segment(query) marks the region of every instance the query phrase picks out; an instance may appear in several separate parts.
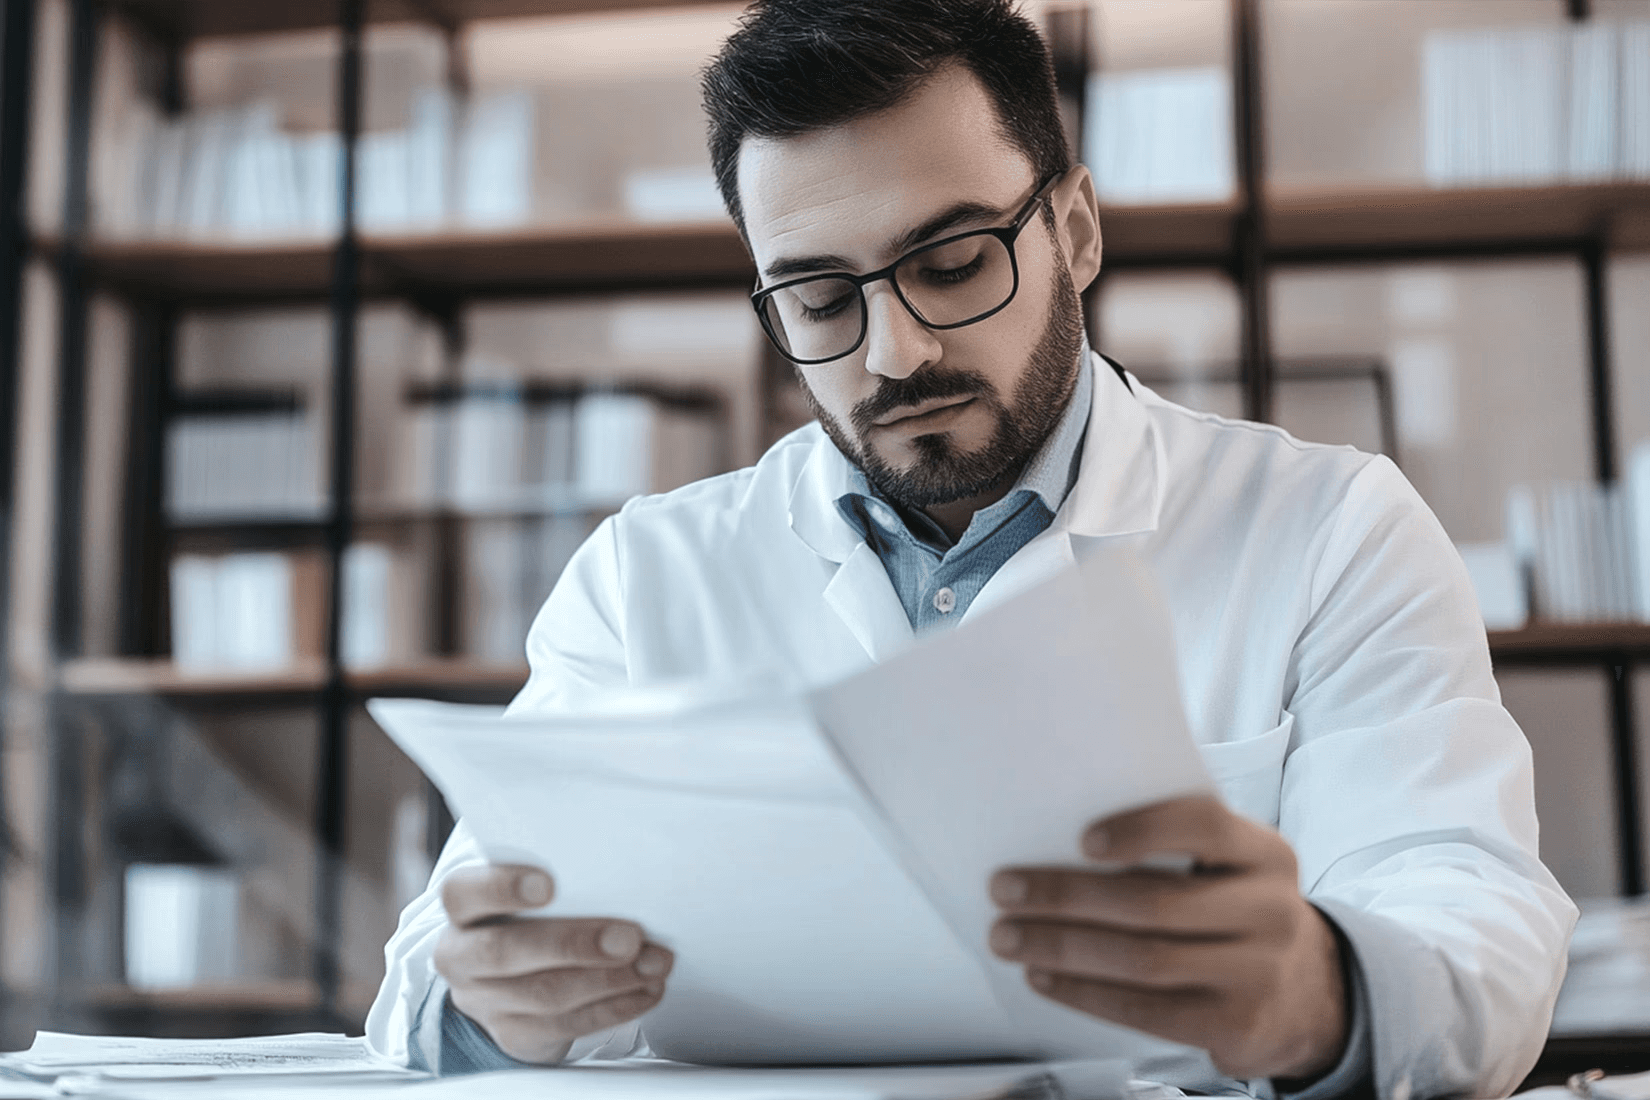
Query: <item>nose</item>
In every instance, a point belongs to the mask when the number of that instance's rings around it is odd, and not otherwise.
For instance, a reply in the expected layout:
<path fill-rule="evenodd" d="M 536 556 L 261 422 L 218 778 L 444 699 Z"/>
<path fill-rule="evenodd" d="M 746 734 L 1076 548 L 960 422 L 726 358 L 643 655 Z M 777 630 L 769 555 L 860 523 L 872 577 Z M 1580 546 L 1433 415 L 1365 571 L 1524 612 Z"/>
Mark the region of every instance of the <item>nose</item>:
<path fill-rule="evenodd" d="M 893 378 L 904 378 L 940 357 L 941 349 L 936 333 L 920 322 L 907 310 L 890 284 L 883 282 L 866 287 L 867 320 L 865 368 L 868 372 Z"/>

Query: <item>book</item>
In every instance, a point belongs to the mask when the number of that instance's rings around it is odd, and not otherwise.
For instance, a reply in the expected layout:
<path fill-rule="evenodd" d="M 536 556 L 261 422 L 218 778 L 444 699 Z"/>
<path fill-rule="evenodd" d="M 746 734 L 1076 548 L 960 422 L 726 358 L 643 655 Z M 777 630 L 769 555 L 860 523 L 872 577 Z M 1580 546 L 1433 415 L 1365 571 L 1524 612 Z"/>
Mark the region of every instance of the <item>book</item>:
<path fill-rule="evenodd" d="M 237 937 L 239 882 L 234 870 L 203 865 L 137 863 L 126 866 L 124 878 L 124 963 L 126 983 L 139 990 L 173 989 L 235 978 L 238 970 Z"/>
<path fill-rule="evenodd" d="M 1518 559 L 1507 541 L 1457 544 L 1457 548 L 1468 571 L 1486 629 L 1491 630 L 1513 630 L 1524 626 L 1529 616 L 1525 587 Z"/>
<path fill-rule="evenodd" d="M 302 412 L 233 412 L 175 416 L 167 428 L 167 512 L 176 520 L 264 519 L 314 519 L 324 511 L 325 503 L 317 460 L 317 443 L 309 417 Z"/>
<path fill-rule="evenodd" d="M 1123 203 L 1218 201 L 1233 193 L 1235 166 L 1231 125 L 1230 74 L 1221 67 L 1091 73 L 1086 92 L 1084 155 L 1094 171 L 1101 201 Z"/>
<path fill-rule="evenodd" d="M 1559 180 L 1589 182 L 1650 176 L 1650 57 L 1650 22 L 1595 20 L 1570 25 L 1433 31 L 1424 40 L 1421 58 L 1425 177 L 1435 185 L 1535 184 Z"/>
<path fill-rule="evenodd" d="M 294 584 L 292 560 L 278 552 L 248 552 L 213 556 L 182 554 L 174 558 L 171 567 L 171 625 L 173 660 L 181 668 L 195 670 L 230 669 L 263 671 L 288 665 L 294 655 Z"/>
<path fill-rule="evenodd" d="M 1628 532 L 1628 572 L 1636 617 L 1641 621 L 1650 622 L 1650 440 L 1636 446 L 1630 454 L 1623 486 L 1624 500 L 1624 524 Z"/>
<path fill-rule="evenodd" d="M 472 101 L 464 115 L 463 129 L 457 143 L 459 168 L 457 214 L 461 224 L 481 228 L 521 225 L 529 220 L 532 208 L 534 98 L 527 90 L 492 93 Z"/>

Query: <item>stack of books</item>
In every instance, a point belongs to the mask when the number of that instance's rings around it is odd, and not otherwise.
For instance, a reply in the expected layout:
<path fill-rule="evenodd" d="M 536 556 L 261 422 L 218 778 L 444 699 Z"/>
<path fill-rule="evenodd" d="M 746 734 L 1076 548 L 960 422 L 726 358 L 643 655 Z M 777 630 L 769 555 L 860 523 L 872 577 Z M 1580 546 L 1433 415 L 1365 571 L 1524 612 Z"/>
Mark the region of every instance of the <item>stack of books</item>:
<path fill-rule="evenodd" d="M 290 667 L 299 659 L 321 657 L 324 637 L 325 573 L 322 556 L 314 550 L 221 553 L 217 554 L 180 553 L 172 559 L 170 573 L 172 659 L 183 670 L 207 672 L 238 671 L 268 672 Z M 428 583 L 412 556 L 375 541 L 352 544 L 346 551 L 341 645 L 343 662 L 350 667 L 372 667 L 416 657 L 421 587 Z"/>
<path fill-rule="evenodd" d="M 1599 622 L 1650 621 L 1650 446 L 1649 442 L 1634 450 L 1625 478 L 1613 484 L 1584 481 L 1560 481 L 1514 487 L 1507 502 L 1508 550 L 1525 578 L 1532 616 L 1550 622 Z"/>
<path fill-rule="evenodd" d="M 1438 187 L 1650 179 L 1650 22 L 1598 22 L 1488 30 L 1434 32 L 1425 40 L 1422 62 L 1426 179 Z"/>
<path fill-rule="evenodd" d="M 1094 173 L 1100 200 L 1120 204 L 1220 201 L 1233 195 L 1235 166 L 1232 135 L 1231 75 L 1222 67 L 1096 72 L 1088 78 L 1083 141 L 1084 158 Z"/>
<path fill-rule="evenodd" d="M 441 393 L 413 408 L 407 423 L 407 493 L 411 503 L 422 506 L 444 506 L 471 513 L 534 512 L 555 513 L 613 509 L 633 495 L 672 489 L 726 469 L 724 427 L 712 408 L 684 407 L 650 394 L 599 390 L 539 398 L 515 384 L 463 388 Z"/>
<path fill-rule="evenodd" d="M 241 108 L 193 112 L 168 120 L 152 112 L 132 112 L 129 124 L 136 130 L 118 145 L 126 160 L 115 169 L 121 201 L 106 211 L 105 227 L 114 236 L 159 238 L 220 237 L 247 239 L 326 236 L 338 232 L 341 141 L 338 132 L 293 133 L 280 129 L 278 105 L 264 101 Z M 357 152 L 356 217 L 361 228 L 374 231 L 433 230 L 453 224 L 473 227 L 512 226 L 530 220 L 534 155 L 533 96 L 524 91 L 496 93 L 461 106 L 442 89 L 427 89 L 415 95 L 407 128 L 363 133 Z"/>
<path fill-rule="evenodd" d="M 173 416 L 167 431 L 167 511 L 174 520 L 186 522 L 255 519 L 264 521 L 317 519 L 326 509 L 326 494 L 322 488 L 318 441 L 309 416 L 303 409 L 288 411 L 267 411 L 198 413 Z"/>

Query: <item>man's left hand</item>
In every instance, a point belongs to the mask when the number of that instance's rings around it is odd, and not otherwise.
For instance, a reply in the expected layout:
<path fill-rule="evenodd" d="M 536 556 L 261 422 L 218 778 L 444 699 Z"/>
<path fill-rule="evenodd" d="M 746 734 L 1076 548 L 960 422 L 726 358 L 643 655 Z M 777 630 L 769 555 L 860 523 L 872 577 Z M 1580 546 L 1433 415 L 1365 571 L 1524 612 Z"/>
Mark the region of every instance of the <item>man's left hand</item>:
<path fill-rule="evenodd" d="M 1348 1039 L 1343 978 L 1336 938 L 1326 919 L 1299 894 L 1295 854 L 1280 834 L 1239 817 L 1210 795 L 1172 800 L 1097 822 L 1082 837 L 1082 852 L 1102 867 L 1016 867 L 995 874 L 990 892 L 1003 913 L 991 931 L 991 948 L 999 957 L 1024 964 L 1030 984 L 1045 996 L 1086 1013 L 1154 1035 L 1207 1049 L 1220 1071 L 1236 1078 L 1311 1078 L 1334 1068 Z M 1191 872 L 1152 870 L 1140 864 L 1165 855 L 1186 855 L 1194 861 Z"/>

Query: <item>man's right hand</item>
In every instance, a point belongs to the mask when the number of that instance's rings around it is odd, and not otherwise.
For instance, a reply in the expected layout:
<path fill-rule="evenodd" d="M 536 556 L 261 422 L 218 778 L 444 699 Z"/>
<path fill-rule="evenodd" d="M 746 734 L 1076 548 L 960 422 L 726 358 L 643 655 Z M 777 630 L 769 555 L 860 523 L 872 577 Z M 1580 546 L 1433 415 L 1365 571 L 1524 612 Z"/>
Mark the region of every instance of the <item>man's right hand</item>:
<path fill-rule="evenodd" d="M 525 918 L 517 914 L 548 904 L 555 888 L 549 875 L 534 867 L 490 864 L 457 870 L 444 881 L 441 896 L 450 922 L 434 951 L 435 967 L 449 983 L 452 1006 L 483 1028 L 502 1052 L 520 1061 L 547 1064 L 561 1061 L 576 1038 L 630 1021 L 658 1004 L 675 957 L 668 949 L 647 942 L 639 925 L 622 920 Z"/>

